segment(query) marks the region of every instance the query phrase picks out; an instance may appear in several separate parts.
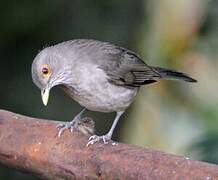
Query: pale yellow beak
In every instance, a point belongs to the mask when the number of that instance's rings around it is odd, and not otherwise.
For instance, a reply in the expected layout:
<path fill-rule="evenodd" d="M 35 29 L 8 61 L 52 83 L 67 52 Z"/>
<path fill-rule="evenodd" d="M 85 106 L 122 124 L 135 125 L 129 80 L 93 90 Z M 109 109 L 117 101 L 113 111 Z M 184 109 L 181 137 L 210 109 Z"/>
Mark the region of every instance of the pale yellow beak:
<path fill-rule="evenodd" d="M 41 97 L 44 105 L 47 106 L 49 98 L 49 90 L 50 92 L 49 88 L 46 88 L 42 90 L 41 93 Z"/>

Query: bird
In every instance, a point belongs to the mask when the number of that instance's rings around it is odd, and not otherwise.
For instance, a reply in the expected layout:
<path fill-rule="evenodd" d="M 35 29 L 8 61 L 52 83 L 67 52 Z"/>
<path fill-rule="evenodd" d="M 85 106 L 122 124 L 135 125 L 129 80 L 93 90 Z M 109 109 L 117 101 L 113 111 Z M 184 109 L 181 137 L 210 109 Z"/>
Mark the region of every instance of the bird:
<path fill-rule="evenodd" d="M 106 144 L 111 140 L 114 130 L 121 116 L 131 104 L 134 100 L 141 86 L 151 84 L 161 80 L 182 80 L 188 82 L 198 82 L 194 79 L 184 73 L 169 69 L 147 65 L 136 53 L 126 48 L 118 46 L 112 43 L 91 39 L 75 39 L 62 42 L 45 48 L 37 54 L 32 63 L 32 69 L 31 67 L 33 81 L 41 91 L 41 97 L 44 105 L 46 106 L 48 102 L 50 90 L 54 87 L 57 86 L 61 87 L 69 96 L 71 98 L 78 102 L 84 109 L 69 122 L 57 125 L 58 131 L 58 138 L 67 129 L 71 131 L 78 128 L 78 126 L 82 121 L 82 116 L 85 111 L 86 110 L 109 113 L 112 112 L 116 112 L 115 118 L 109 131 L 104 135 L 99 136 L 95 135 L 90 136 L 87 145 L 88 146 L 100 141 Z"/>

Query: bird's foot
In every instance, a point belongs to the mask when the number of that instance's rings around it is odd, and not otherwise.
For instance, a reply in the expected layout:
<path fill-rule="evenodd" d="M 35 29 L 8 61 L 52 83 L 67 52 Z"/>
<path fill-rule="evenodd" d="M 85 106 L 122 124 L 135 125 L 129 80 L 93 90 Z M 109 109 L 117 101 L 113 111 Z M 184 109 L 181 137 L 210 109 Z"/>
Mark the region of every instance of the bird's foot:
<path fill-rule="evenodd" d="M 81 117 L 84 112 L 86 109 L 84 108 L 79 114 L 75 116 L 73 120 L 71 122 L 63 123 L 60 124 L 55 127 L 58 128 L 58 137 L 60 137 L 63 132 L 67 129 L 69 129 L 71 133 L 72 132 L 73 132 L 74 129 L 78 129 L 78 127 L 81 123 L 82 119 Z"/>
<path fill-rule="evenodd" d="M 102 140 L 104 144 L 109 144 L 107 143 L 111 140 L 111 136 L 108 134 L 100 136 L 95 135 L 91 136 L 90 136 L 89 140 L 87 144 L 87 146 L 95 144 L 97 142 Z"/>
<path fill-rule="evenodd" d="M 71 133 L 72 132 L 73 132 L 74 129 L 77 129 L 81 122 L 81 119 L 78 119 L 76 118 L 74 119 L 70 122 L 58 124 L 56 127 L 58 130 L 58 137 L 60 137 L 65 130 L 69 129 Z"/>

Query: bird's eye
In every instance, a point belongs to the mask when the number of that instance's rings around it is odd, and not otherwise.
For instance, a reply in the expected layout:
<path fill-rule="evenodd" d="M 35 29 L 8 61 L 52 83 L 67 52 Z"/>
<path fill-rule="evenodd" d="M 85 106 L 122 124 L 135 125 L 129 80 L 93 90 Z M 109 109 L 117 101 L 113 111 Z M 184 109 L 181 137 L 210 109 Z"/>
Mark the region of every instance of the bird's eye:
<path fill-rule="evenodd" d="M 42 68 L 42 73 L 45 75 L 49 73 L 49 72 L 48 68 L 44 68 L 46 67 Z"/>
<path fill-rule="evenodd" d="M 46 64 L 45 63 L 42 67 L 41 72 L 44 77 L 49 77 L 51 75 L 51 71 L 48 65 Z"/>

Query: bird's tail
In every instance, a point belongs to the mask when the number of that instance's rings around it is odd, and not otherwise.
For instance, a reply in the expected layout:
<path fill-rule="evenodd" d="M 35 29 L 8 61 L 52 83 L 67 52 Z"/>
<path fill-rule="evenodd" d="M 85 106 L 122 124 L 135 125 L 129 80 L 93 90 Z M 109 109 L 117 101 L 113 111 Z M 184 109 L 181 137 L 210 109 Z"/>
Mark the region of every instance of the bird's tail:
<path fill-rule="evenodd" d="M 198 81 L 181 72 L 178 72 L 174 70 L 171 70 L 158 67 L 152 67 L 161 77 L 161 78 L 165 79 L 174 80 L 181 80 L 189 82 L 196 82 Z"/>

